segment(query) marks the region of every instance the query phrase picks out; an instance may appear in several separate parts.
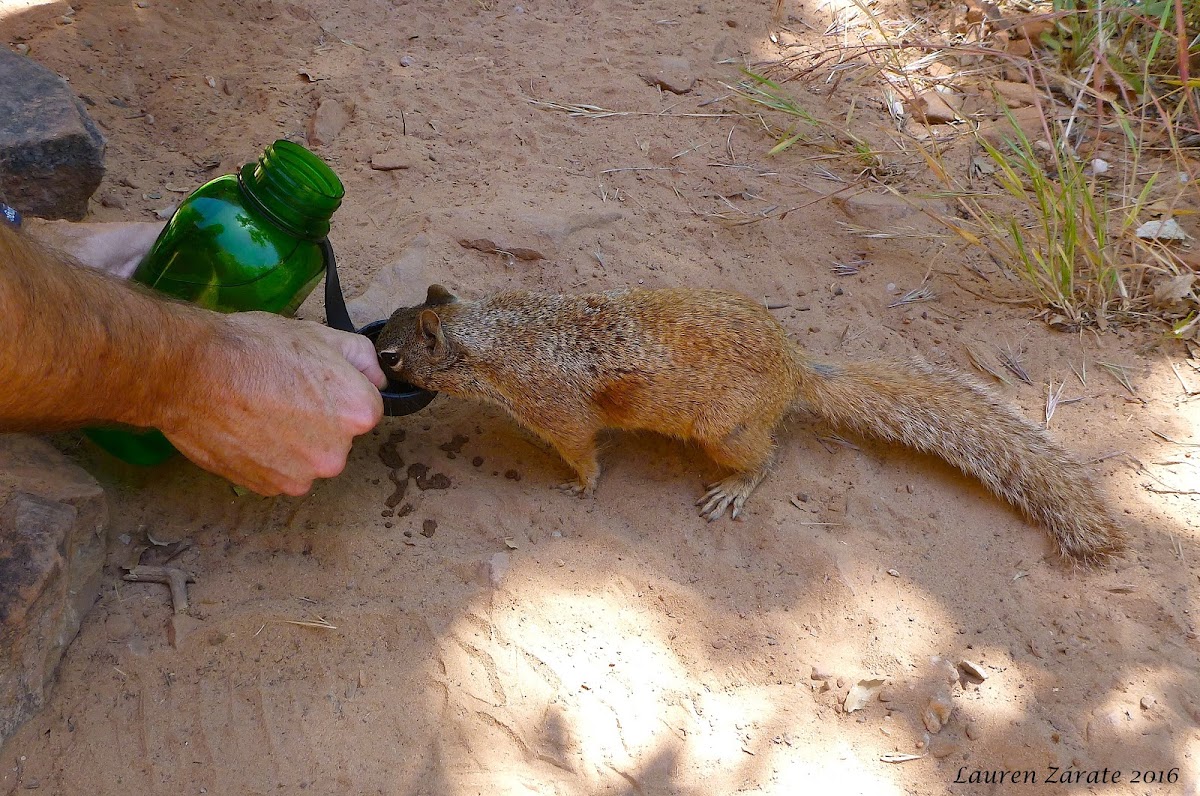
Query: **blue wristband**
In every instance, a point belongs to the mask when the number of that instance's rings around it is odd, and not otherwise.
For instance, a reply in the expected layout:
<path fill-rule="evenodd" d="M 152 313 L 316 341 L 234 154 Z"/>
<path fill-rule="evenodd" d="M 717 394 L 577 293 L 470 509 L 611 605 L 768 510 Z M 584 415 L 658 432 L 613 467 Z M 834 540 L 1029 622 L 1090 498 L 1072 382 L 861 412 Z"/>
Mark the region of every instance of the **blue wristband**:
<path fill-rule="evenodd" d="M 13 227 L 20 228 L 22 221 L 21 215 L 13 208 L 1 202 L 0 203 L 0 219 L 8 223 Z"/>

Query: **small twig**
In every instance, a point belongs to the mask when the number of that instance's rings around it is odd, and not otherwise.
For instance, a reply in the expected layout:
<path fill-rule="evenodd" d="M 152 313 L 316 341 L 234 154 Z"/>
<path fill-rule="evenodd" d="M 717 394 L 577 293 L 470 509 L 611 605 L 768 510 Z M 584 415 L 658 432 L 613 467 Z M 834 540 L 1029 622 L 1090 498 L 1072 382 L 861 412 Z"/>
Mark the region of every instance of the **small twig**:
<path fill-rule="evenodd" d="M 1191 447 L 1200 447 L 1200 443 L 1195 443 L 1179 441 L 1171 438 L 1164 434 L 1150 428 L 1150 433 L 1170 443 L 1182 446 Z"/>
<path fill-rule="evenodd" d="M 132 582 L 149 582 L 167 584 L 170 588 L 173 609 L 176 614 L 186 613 L 188 609 L 187 583 L 196 581 L 191 574 L 175 567 L 138 565 L 129 569 L 123 577 L 124 580 Z"/>
<path fill-rule="evenodd" d="M 619 172 L 642 171 L 679 171 L 672 167 L 621 167 L 602 170 L 599 174 L 607 174 Z M 679 173 L 684 174 L 684 172 L 680 172 Z"/>
<path fill-rule="evenodd" d="M 314 614 L 315 619 L 309 620 L 293 620 L 289 619 L 279 620 L 283 623 L 306 627 L 325 629 L 337 629 L 337 626 L 333 625 L 321 616 Z"/>

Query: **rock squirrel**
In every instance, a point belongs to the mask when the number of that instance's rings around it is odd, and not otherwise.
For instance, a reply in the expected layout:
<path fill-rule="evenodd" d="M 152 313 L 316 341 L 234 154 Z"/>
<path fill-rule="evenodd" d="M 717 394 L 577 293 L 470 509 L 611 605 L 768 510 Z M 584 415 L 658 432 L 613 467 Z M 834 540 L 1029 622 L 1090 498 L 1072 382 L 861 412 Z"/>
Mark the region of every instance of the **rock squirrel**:
<path fill-rule="evenodd" d="M 712 521 L 730 509 L 734 519 L 773 464 L 776 427 L 789 411 L 803 408 L 841 430 L 898 443 L 935 455 L 976 478 L 1050 531 L 1061 554 L 1091 563 L 1123 550 L 1124 539 L 1084 466 L 982 384 L 960 372 L 919 361 L 814 362 L 764 307 L 737 293 L 700 289 L 627 289 L 581 295 L 510 292 L 463 302 L 439 285 L 432 285 L 423 305 L 397 309 L 376 341 L 383 367 L 415 386 L 497 404 L 555 448 L 576 473 L 577 480 L 563 487 L 577 493 L 592 493 L 598 478 L 596 435 L 603 429 L 648 430 L 697 443 L 715 462 L 733 471 L 698 500 L 701 515 Z"/>

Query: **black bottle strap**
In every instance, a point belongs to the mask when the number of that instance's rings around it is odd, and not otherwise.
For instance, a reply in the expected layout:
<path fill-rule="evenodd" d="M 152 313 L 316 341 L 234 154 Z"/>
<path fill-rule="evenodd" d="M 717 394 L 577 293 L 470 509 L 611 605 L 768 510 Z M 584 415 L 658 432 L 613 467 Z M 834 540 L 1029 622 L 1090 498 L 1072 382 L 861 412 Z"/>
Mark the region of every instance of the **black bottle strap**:
<path fill-rule="evenodd" d="M 336 266 L 336 261 L 332 247 L 327 237 L 320 242 L 323 251 L 326 265 L 325 286 L 325 309 L 328 327 L 354 333 L 356 329 L 349 315 L 341 288 Z"/>

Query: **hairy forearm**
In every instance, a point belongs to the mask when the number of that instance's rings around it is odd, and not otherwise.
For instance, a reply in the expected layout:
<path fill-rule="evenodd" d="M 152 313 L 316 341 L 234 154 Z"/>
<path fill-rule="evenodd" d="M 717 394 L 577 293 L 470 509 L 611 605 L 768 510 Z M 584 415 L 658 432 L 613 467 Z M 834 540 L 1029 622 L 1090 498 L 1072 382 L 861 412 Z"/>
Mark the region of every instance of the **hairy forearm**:
<path fill-rule="evenodd" d="M 109 276 L 75 265 L 0 223 L 0 409 L 0 431 L 55 429 L 100 422 L 117 422 L 140 426 L 162 426 L 170 403 L 166 398 L 194 373 L 189 356 L 219 334 L 215 316 L 188 306 L 155 298 Z"/>

